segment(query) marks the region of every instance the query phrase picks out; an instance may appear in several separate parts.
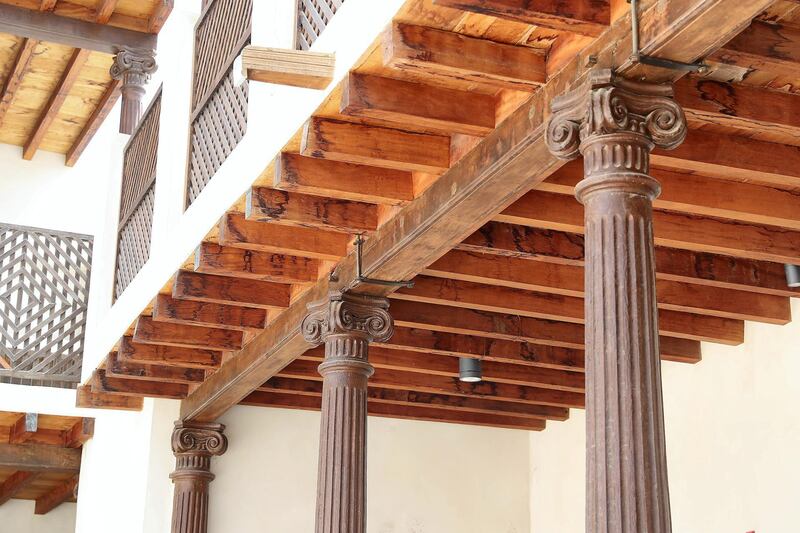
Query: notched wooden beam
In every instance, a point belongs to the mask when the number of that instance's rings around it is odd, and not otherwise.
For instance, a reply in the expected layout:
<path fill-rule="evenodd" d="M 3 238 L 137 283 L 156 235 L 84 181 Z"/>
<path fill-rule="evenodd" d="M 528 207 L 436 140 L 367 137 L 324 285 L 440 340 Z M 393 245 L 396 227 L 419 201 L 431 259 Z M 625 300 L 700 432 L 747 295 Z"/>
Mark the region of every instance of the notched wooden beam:
<path fill-rule="evenodd" d="M 317 280 L 320 267 L 319 261 L 314 259 L 222 246 L 211 243 L 202 243 L 195 254 L 195 271 L 200 273 L 215 274 L 281 283 L 309 283 Z"/>
<path fill-rule="evenodd" d="M 242 68 L 242 73 L 248 80 L 269 83 L 314 89 L 324 89 L 333 81 L 335 66 L 335 55 L 330 53 L 271 48 L 250 45 L 245 47 L 241 54 Z"/>
<path fill-rule="evenodd" d="M 82 385 L 77 388 L 76 395 L 76 407 L 83 408 L 108 409 L 112 410 L 141 411 L 143 407 L 143 398 L 139 397 L 106 393 L 94 391 L 89 385 Z"/>
<path fill-rule="evenodd" d="M 181 271 L 177 274 L 173 290 L 173 298 L 229 305 L 236 305 L 266 309 L 278 309 L 288 307 L 292 290 L 290 285 L 221 276 L 185 271 Z"/>

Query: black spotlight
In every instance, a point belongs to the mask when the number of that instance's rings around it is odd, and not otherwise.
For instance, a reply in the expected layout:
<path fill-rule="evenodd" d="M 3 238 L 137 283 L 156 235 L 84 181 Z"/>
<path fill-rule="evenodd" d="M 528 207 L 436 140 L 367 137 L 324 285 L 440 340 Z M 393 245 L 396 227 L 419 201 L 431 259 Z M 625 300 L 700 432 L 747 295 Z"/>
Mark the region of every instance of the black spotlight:
<path fill-rule="evenodd" d="M 800 287 L 800 266 L 791 264 L 786 264 L 785 269 L 787 285 L 792 288 L 796 288 Z"/>
<path fill-rule="evenodd" d="M 482 364 L 480 359 L 461 357 L 459 360 L 459 377 L 460 381 L 473 383 L 482 381 Z"/>

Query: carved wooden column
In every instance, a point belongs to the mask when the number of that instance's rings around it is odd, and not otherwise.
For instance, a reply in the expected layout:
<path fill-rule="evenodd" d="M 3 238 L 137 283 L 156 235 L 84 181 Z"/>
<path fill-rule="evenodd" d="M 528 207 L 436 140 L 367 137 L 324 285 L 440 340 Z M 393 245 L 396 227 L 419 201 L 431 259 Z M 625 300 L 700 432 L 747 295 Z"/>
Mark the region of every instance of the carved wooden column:
<path fill-rule="evenodd" d="M 176 459 L 176 469 L 170 476 L 174 484 L 174 492 L 172 526 L 172 533 L 206 533 L 208 518 L 208 494 L 209 484 L 215 477 L 210 470 L 211 457 L 223 454 L 227 448 L 227 438 L 223 435 L 224 425 L 211 423 L 207 424 L 177 421 L 172 436 L 172 446 Z"/>
<path fill-rule="evenodd" d="M 649 175 L 649 154 L 654 147 L 669 149 L 680 145 L 686 134 L 685 116 L 673 97 L 672 86 L 632 82 L 618 78 L 607 70 L 593 72 L 587 86 L 553 100 L 547 142 L 554 155 L 566 159 L 584 156 L 585 179 L 576 187 L 576 196 L 585 206 L 586 254 L 587 533 L 669 533 L 671 528 L 659 356 L 652 219 L 652 202 L 660 192 L 660 184 Z"/>
<path fill-rule="evenodd" d="M 143 111 L 143 101 L 145 93 L 145 85 L 157 68 L 154 50 L 127 48 L 118 50 L 110 70 L 111 77 L 122 81 L 121 89 L 121 115 L 119 131 L 126 134 L 131 134 L 138 123 Z"/>
<path fill-rule="evenodd" d="M 331 294 L 328 300 L 309 306 L 309 313 L 302 323 L 302 329 L 305 339 L 312 344 L 325 343 L 325 358 L 319 369 L 323 382 L 316 525 L 316 533 L 364 533 L 366 529 L 366 451 L 367 383 L 374 370 L 368 361 L 368 346 L 370 342 L 387 340 L 393 332 L 393 322 L 387 310 L 390 305 L 386 299 L 337 292 Z"/>

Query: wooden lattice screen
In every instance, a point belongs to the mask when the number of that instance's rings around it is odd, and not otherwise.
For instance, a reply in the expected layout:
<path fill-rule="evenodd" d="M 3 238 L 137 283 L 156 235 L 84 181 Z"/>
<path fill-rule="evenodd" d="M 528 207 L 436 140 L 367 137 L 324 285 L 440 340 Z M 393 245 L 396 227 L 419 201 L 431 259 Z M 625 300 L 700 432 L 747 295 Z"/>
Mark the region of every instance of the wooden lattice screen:
<path fill-rule="evenodd" d="M 324 30 L 339 8 L 343 5 L 344 0 L 298 0 L 297 19 L 296 48 L 300 50 L 308 50 L 314 42 Z"/>
<path fill-rule="evenodd" d="M 115 298 L 120 296 L 149 258 L 154 210 L 156 169 L 159 134 L 161 103 L 161 92 L 160 88 L 125 148 L 120 209 L 114 294 Z"/>
<path fill-rule="evenodd" d="M 247 81 L 237 86 L 234 80 L 233 64 L 244 47 L 250 42 L 252 26 L 252 0 L 211 0 L 206 3 L 195 29 L 194 67 L 188 172 L 187 176 L 186 203 L 187 207 L 196 199 L 245 134 L 247 124 L 248 86 Z"/>
<path fill-rule="evenodd" d="M 80 382 L 92 255 L 92 237 L 61 232 L 4 224 L 0 224 L 0 382 L 73 388 Z"/>

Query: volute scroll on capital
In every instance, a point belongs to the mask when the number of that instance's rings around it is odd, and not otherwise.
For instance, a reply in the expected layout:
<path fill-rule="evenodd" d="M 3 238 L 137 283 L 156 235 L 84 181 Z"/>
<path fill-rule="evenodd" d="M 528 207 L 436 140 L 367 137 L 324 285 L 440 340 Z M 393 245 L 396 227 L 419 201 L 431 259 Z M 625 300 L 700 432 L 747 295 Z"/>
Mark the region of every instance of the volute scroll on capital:
<path fill-rule="evenodd" d="M 581 144 L 597 136 L 628 133 L 645 137 L 655 146 L 664 149 L 673 149 L 683 141 L 687 133 L 686 119 L 681 107 L 674 99 L 673 84 L 655 84 L 628 80 L 618 76 L 609 69 L 592 71 L 587 83 L 575 90 L 553 99 L 546 137 L 548 147 L 555 156 L 567 160 L 577 158 L 581 152 Z"/>
<path fill-rule="evenodd" d="M 302 322 L 301 330 L 306 341 L 316 345 L 323 343 L 329 336 L 349 334 L 362 337 L 369 342 L 381 342 L 389 339 L 393 332 L 393 320 L 388 312 L 389 304 L 387 299 L 335 291 L 330 294 L 328 299 L 308 306 L 309 312 Z"/>
<path fill-rule="evenodd" d="M 155 57 L 155 51 L 150 49 L 136 48 L 121 48 L 117 52 L 110 70 L 112 78 L 117 79 L 121 79 L 125 76 L 137 76 L 140 82 L 144 83 L 149 79 L 150 75 L 157 70 L 157 65 Z"/>
<path fill-rule="evenodd" d="M 225 427 L 221 424 L 197 424 L 189 422 L 176 422 L 172 437 L 172 448 L 175 453 L 195 453 L 211 455 L 222 455 L 227 449 L 228 442 L 223 433 Z"/>

